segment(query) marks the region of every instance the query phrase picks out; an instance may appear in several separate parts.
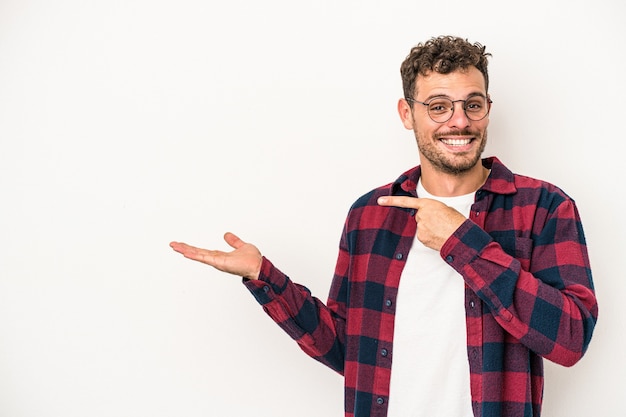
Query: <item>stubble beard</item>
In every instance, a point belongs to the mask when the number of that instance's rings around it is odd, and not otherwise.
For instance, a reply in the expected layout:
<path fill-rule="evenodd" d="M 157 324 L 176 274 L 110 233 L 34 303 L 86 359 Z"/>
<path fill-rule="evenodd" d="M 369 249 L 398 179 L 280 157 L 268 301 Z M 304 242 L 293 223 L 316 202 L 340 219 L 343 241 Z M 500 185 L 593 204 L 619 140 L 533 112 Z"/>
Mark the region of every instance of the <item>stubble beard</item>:
<path fill-rule="evenodd" d="M 487 140 L 487 129 L 481 132 L 465 130 L 454 133 L 458 135 L 471 136 L 477 138 L 473 140 L 480 140 L 480 146 L 472 153 L 467 152 L 457 154 L 452 157 L 439 149 L 436 144 L 440 137 L 445 136 L 453 136 L 450 134 L 436 134 L 428 139 L 424 138 L 421 134 L 415 131 L 415 135 L 419 151 L 429 162 L 434 167 L 444 173 L 458 176 L 470 170 L 478 164 L 486 146 Z"/>

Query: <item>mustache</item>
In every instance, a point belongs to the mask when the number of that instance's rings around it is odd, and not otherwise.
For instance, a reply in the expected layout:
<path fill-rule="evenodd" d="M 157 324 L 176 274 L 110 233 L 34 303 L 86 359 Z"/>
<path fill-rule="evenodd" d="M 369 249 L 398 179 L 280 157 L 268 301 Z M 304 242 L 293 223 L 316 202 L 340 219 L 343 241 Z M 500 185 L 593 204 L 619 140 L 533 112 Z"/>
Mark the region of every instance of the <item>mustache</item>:
<path fill-rule="evenodd" d="M 446 132 L 439 132 L 433 135 L 436 139 L 443 137 L 464 136 L 474 136 L 478 137 L 480 136 L 480 132 L 474 131 L 467 129 L 460 129 L 462 130 L 457 130 Z"/>

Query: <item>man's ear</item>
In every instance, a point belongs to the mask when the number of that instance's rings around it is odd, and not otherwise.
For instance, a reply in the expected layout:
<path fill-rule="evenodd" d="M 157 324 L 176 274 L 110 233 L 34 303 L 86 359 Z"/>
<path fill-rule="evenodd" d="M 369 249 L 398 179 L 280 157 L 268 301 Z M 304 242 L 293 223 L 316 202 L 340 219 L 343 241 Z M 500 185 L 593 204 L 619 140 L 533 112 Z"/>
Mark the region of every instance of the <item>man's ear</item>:
<path fill-rule="evenodd" d="M 414 127 L 412 109 L 410 103 L 406 99 L 402 98 L 403 99 L 399 99 L 397 109 L 398 107 L 398 112 L 402 122 L 405 128 L 412 131 Z"/>

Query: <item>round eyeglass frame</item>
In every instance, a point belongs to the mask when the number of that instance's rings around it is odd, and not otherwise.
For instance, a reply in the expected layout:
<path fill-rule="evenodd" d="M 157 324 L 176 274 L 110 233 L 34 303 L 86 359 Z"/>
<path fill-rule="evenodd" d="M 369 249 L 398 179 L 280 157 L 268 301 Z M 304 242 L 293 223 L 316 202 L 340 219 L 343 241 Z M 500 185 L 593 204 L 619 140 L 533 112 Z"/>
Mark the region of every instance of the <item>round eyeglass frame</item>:
<path fill-rule="evenodd" d="M 421 104 L 427 107 L 427 112 L 429 116 L 433 122 L 438 123 L 445 123 L 449 121 L 452 117 L 454 113 L 455 109 L 454 103 L 459 102 L 463 103 L 462 106 L 465 116 L 470 120 L 474 121 L 478 121 L 482 120 L 489 115 L 491 106 L 493 102 L 490 98 L 481 94 L 475 94 L 471 96 L 464 100 L 452 100 L 446 97 L 436 97 L 432 99 L 428 102 L 422 102 L 409 97 L 406 98 L 407 101 L 416 103 Z M 430 113 L 430 105 L 434 100 L 438 100 L 441 99 L 448 100 L 452 104 L 450 113 L 448 117 L 444 120 L 436 120 Z M 481 97 L 486 100 L 487 104 L 487 110 L 485 114 L 480 118 L 476 119 L 470 116 L 467 112 L 466 103 L 474 97 Z"/>

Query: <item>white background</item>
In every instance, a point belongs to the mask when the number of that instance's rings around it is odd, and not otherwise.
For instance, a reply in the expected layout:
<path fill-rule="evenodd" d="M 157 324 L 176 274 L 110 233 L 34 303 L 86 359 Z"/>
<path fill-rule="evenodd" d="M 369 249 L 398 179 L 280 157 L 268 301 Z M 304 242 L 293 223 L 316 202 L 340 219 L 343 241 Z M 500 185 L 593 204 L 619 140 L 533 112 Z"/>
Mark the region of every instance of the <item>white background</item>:
<path fill-rule="evenodd" d="M 493 106 L 487 155 L 496 155 L 514 171 L 555 182 L 577 201 L 585 227 L 600 306 L 600 318 L 588 354 L 573 369 L 547 364 L 544 416 L 626 416 L 625 283 L 623 268 L 626 230 L 624 223 L 624 53 L 626 5 L 618 0 L 575 1 L 437 1 L 149 0 L 0 0 L 0 417 L 192 417 L 217 416 L 310 417 L 343 415 L 342 378 L 305 355 L 264 313 L 237 279 L 180 257 L 167 246 L 172 239 L 225 250 L 221 235 L 229 230 L 256 244 L 277 266 L 326 300 L 345 214 L 355 198 L 419 163 L 412 133 L 403 129 L 395 109 L 401 93 L 399 65 L 413 45 L 439 33 L 457 35 L 485 44 L 493 55 L 490 66 Z"/>

